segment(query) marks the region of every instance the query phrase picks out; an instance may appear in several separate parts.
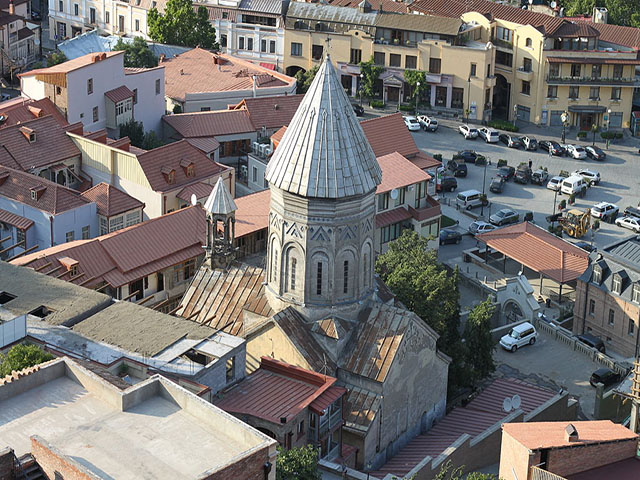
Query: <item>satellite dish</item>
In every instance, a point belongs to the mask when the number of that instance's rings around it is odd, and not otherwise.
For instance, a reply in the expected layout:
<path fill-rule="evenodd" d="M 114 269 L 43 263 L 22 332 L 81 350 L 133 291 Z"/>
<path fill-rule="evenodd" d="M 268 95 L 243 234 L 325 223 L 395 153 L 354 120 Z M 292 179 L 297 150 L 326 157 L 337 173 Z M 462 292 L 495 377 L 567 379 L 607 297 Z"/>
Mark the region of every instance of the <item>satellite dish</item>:
<path fill-rule="evenodd" d="M 513 407 L 512 404 L 512 400 L 510 397 L 506 397 L 503 401 L 502 408 L 503 406 L 503 411 L 507 412 L 507 413 L 511 411 Z"/>
<path fill-rule="evenodd" d="M 551 8 L 554 9 L 557 7 L 557 4 L 555 0 L 551 2 L 550 5 Z"/>
<path fill-rule="evenodd" d="M 533 4 L 533 0 L 529 0 L 528 4 L 529 3 L 531 6 Z"/>
<path fill-rule="evenodd" d="M 390 195 L 391 199 L 396 200 L 398 198 L 399 194 L 398 190 L 397 189 L 393 189 L 392 191 L 391 189 Z"/>
<path fill-rule="evenodd" d="M 195 206 L 197 203 L 197 198 L 195 194 L 192 194 L 190 198 L 191 202 L 191 205 Z"/>
<path fill-rule="evenodd" d="M 512 397 L 511 401 L 512 407 L 514 410 L 520 408 L 521 404 L 521 397 L 517 394 L 516 394 Z"/>

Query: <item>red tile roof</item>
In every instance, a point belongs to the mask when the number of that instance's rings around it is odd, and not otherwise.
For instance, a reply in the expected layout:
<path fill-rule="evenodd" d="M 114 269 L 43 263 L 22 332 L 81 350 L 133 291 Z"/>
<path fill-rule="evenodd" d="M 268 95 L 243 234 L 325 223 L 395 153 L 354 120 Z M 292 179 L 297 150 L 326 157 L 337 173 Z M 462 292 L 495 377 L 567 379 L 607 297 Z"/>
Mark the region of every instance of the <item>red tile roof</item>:
<path fill-rule="evenodd" d="M 88 200 L 96 203 L 99 214 L 108 217 L 126 212 L 138 208 L 144 208 L 145 204 L 115 187 L 109 184 L 102 182 L 80 194 Z"/>
<path fill-rule="evenodd" d="M 554 31 L 552 37 L 563 38 L 595 37 L 599 37 L 599 31 L 594 28 L 590 25 L 584 22 L 575 23 L 571 22 L 565 22 Z"/>
<path fill-rule="evenodd" d="M 197 199 L 201 199 L 209 196 L 214 186 L 206 183 L 201 182 L 197 182 L 189 185 L 182 189 L 176 196 L 178 198 L 187 202 L 191 202 L 191 196 L 195 194 Z"/>
<path fill-rule="evenodd" d="M 600 34 L 599 40 L 606 42 L 631 48 L 636 50 L 640 49 L 640 29 L 633 27 L 622 26 L 609 24 L 597 23 L 593 23 L 590 18 L 574 18 L 578 22 L 587 22 L 593 28 L 597 30 Z"/>
<path fill-rule="evenodd" d="M 412 136 L 404 122 L 401 113 L 397 113 L 362 121 L 361 125 L 366 136 L 376 156 L 379 157 L 398 151 L 397 152 L 406 157 L 410 158 L 420 152 Z"/>
<path fill-rule="evenodd" d="M 509 435 L 529 450 L 583 446 L 591 443 L 614 442 L 621 440 L 637 439 L 638 435 L 622 425 L 614 423 L 609 420 L 594 420 L 591 421 L 532 422 L 528 423 L 507 423 L 503 425 L 503 431 Z M 573 425 L 578 433 L 578 440 L 568 442 L 565 438 L 565 429 L 569 424 Z"/>
<path fill-rule="evenodd" d="M 274 143 L 274 147 L 277 147 L 277 144 L 281 141 L 283 136 L 287 129 L 287 126 L 283 126 L 273 134 L 270 138 L 273 142 Z"/>
<path fill-rule="evenodd" d="M 124 86 L 120 86 L 112 90 L 105 92 L 105 96 L 110 100 L 115 103 L 123 101 L 129 98 L 133 98 L 134 94 L 128 87 Z"/>
<path fill-rule="evenodd" d="M 235 230 L 237 238 L 268 228 L 268 220 L 270 204 L 270 190 L 268 189 L 262 191 L 234 199 L 237 207 L 236 214 Z"/>
<path fill-rule="evenodd" d="M 15 227 L 20 230 L 26 230 L 30 228 L 34 224 L 33 220 L 26 218 L 5 210 L 0 209 L 0 223 L 4 223 Z"/>
<path fill-rule="evenodd" d="M 111 51 L 105 52 L 90 53 L 62 63 L 49 67 L 31 70 L 24 73 L 19 74 L 19 77 L 24 77 L 37 75 L 41 79 L 46 82 L 52 82 L 66 87 L 66 74 L 78 69 L 89 66 L 96 62 L 105 60 L 118 55 L 123 55 L 124 51 Z M 63 74 L 62 78 L 58 75 Z"/>
<path fill-rule="evenodd" d="M 372 11 L 379 11 L 401 13 L 408 13 L 409 9 L 406 3 L 395 0 L 380 0 L 382 1 L 371 0 L 370 2 Z M 333 6 L 344 7 L 359 8 L 360 0 L 330 0 L 328 3 Z"/>
<path fill-rule="evenodd" d="M 336 381 L 334 377 L 327 376 L 266 357 L 262 357 L 260 367 L 237 385 L 222 394 L 222 398 L 214 402 L 216 406 L 230 413 L 249 415 L 274 423 L 281 424 L 281 419 L 286 418 L 288 422 L 304 409 L 309 407 L 331 388 Z M 331 394 L 324 397 L 323 402 L 330 398 L 336 400 L 345 393 L 345 389 L 336 388 Z"/>
<path fill-rule="evenodd" d="M 285 96 L 270 96 L 250 98 L 245 99 L 237 105 L 231 108 L 235 110 L 245 108 L 249 115 L 250 120 L 254 126 L 254 130 L 258 130 L 263 126 L 268 129 L 280 128 L 285 125 L 288 125 L 296 111 L 304 95 L 289 95 Z"/>
<path fill-rule="evenodd" d="M 63 162 L 65 160 L 81 155 L 78 148 L 53 116 L 45 116 L 0 129 L 0 143 L 3 147 L 0 151 L 0 165 L 6 165 L 15 168 L 15 164 L 19 165 L 21 169 L 27 171 L 31 169 Z M 30 143 L 28 138 L 21 130 L 25 127 L 34 131 L 36 135 L 34 142 Z"/>
<path fill-rule="evenodd" d="M 401 188 L 424 181 L 428 181 L 431 177 L 426 173 L 403 156 L 396 152 L 376 158 L 383 172 L 382 177 L 382 181 L 377 187 L 376 194 L 387 192 L 396 189 Z"/>
<path fill-rule="evenodd" d="M 52 101 L 48 98 L 44 98 L 40 100 L 33 100 L 23 97 L 15 97 L 17 98 L 0 103 L 0 115 L 6 116 L 6 120 L 0 125 L 0 128 L 3 128 L 45 116 L 50 115 L 57 121 L 60 126 L 67 126 L 68 122 Z"/>
<path fill-rule="evenodd" d="M 394 209 L 380 213 L 376 214 L 376 228 L 381 228 L 385 226 L 397 223 L 412 218 L 411 213 L 404 207 L 401 206 Z"/>
<path fill-rule="evenodd" d="M 193 146 L 184 139 L 137 155 L 138 161 L 152 189 L 161 192 L 172 190 L 203 179 L 220 175 L 231 168 L 215 162 L 210 159 L 200 150 Z M 193 163 L 195 170 L 195 176 L 187 178 L 185 170 L 180 164 L 185 160 Z M 175 183 L 167 183 L 168 176 L 162 172 L 175 171 Z"/>
<path fill-rule="evenodd" d="M 577 58 L 561 57 L 547 57 L 547 61 L 550 63 L 582 64 L 611 64 L 634 65 L 640 65 L 640 59 L 609 58 L 603 57 L 581 57 Z"/>
<path fill-rule="evenodd" d="M 0 174 L 8 173 L 8 177 L 0 185 L 0 195 L 12 200 L 28 205 L 35 208 L 55 215 L 56 214 L 89 204 L 90 202 L 81 196 L 78 192 L 49 181 L 43 178 L 27 173 L 0 165 Z M 31 190 L 37 188 L 43 189 L 38 199 L 32 199 Z"/>
<path fill-rule="evenodd" d="M 41 272 L 46 273 L 60 265 L 60 258 L 67 257 L 78 261 L 78 275 L 72 279 L 65 275 L 62 279 L 77 284 L 87 282 L 85 286 L 92 287 L 106 283 L 115 288 L 177 264 L 202 255 L 206 232 L 206 223 L 204 211 L 201 207 L 188 207 L 94 239 L 80 240 L 59 245 L 16 259 L 11 263 L 37 268 L 51 262 L 51 266 Z"/>
<path fill-rule="evenodd" d="M 167 97 L 181 101 L 185 101 L 187 94 L 224 91 L 249 90 L 253 88 L 253 76 L 257 76 L 257 88 L 293 86 L 295 79 L 244 60 L 224 54 L 216 54 L 200 48 L 195 48 L 175 57 L 165 59 L 160 65 L 165 67 L 165 93 Z"/>
<path fill-rule="evenodd" d="M 178 114 L 164 116 L 163 120 L 183 138 L 206 137 L 211 137 L 244 133 L 255 132 L 256 128 L 251 121 L 247 110 L 243 109 L 241 110 L 226 110 Z"/>
<path fill-rule="evenodd" d="M 523 222 L 478 235 L 477 239 L 485 243 L 491 248 L 495 249 L 522 264 L 558 282 L 563 283 L 574 280 L 584 272 L 588 265 L 588 253 L 572 244 L 529 222 Z"/>
<path fill-rule="evenodd" d="M 455 408 L 427 432 L 414 438 L 405 446 L 377 472 L 371 472 L 375 477 L 382 478 L 388 473 L 398 476 L 406 475 L 410 470 L 428 455 L 435 459 L 441 454 L 464 433 L 475 437 L 494 425 L 506 416 L 502 409 L 503 399 L 517 394 L 522 398 L 521 408 L 526 415 L 554 397 L 555 393 L 550 391 L 519 380 L 509 378 L 495 379 L 489 386 L 465 407 Z M 528 422 L 516 425 L 530 425 Z"/>
<path fill-rule="evenodd" d="M 423 170 L 427 170 L 434 169 L 442 165 L 442 163 L 434 158 L 420 151 L 418 154 L 411 158 L 411 161 L 414 165 Z"/>

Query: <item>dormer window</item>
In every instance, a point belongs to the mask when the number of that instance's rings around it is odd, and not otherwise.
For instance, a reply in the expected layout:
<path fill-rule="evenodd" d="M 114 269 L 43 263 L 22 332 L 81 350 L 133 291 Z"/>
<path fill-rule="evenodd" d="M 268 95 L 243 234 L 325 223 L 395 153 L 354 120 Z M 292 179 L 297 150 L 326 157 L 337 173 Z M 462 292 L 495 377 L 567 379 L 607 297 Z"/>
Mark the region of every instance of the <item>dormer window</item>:
<path fill-rule="evenodd" d="M 632 301 L 635 303 L 640 304 L 640 284 L 636 283 L 633 285 L 632 294 Z"/>
<path fill-rule="evenodd" d="M 169 167 L 162 167 L 161 172 L 165 178 L 165 181 L 169 184 L 174 184 L 175 182 L 175 170 Z"/>
<path fill-rule="evenodd" d="M 598 265 L 597 265 L 593 267 L 592 280 L 595 284 L 600 284 L 602 279 L 602 268 Z"/>
<path fill-rule="evenodd" d="M 46 187 L 39 185 L 41 186 L 33 187 L 30 189 L 31 195 L 31 199 L 36 201 L 39 200 L 46 189 Z"/>
<path fill-rule="evenodd" d="M 613 277 L 612 285 L 612 289 L 613 293 L 620 294 L 622 289 L 622 279 L 620 275 L 616 274 Z"/>
<path fill-rule="evenodd" d="M 30 143 L 34 143 L 36 140 L 36 132 L 32 129 L 28 127 L 24 126 L 22 126 L 21 128 L 20 126 L 20 131 Z"/>
<path fill-rule="evenodd" d="M 195 166 L 193 162 L 189 160 L 184 159 L 180 162 L 180 166 L 184 169 L 183 170 L 186 176 L 191 178 L 195 176 Z"/>

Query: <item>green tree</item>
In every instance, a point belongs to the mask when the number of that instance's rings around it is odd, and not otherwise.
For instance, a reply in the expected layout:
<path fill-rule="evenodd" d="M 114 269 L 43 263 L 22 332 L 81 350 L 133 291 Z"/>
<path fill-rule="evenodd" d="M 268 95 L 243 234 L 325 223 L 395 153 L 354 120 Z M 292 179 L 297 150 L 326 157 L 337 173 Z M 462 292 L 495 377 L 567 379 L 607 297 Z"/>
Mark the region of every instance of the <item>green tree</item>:
<path fill-rule="evenodd" d="M 14 371 L 19 371 L 39 364 L 50 360 L 54 358 L 52 355 L 44 351 L 37 345 L 24 343 L 14 346 L 9 351 L 6 356 L 0 354 L 0 378 L 9 375 Z"/>
<path fill-rule="evenodd" d="M 165 144 L 159 139 L 154 131 L 148 131 L 144 136 L 141 148 L 145 150 L 151 150 L 159 147 Z"/>
<path fill-rule="evenodd" d="M 159 13 L 156 8 L 152 8 L 148 14 L 149 35 L 154 41 L 166 44 L 194 47 L 199 46 L 203 48 L 217 50 L 219 47 L 215 39 L 215 29 L 209 21 L 206 7 L 200 6 L 195 10 L 191 0 L 168 0 L 164 14 Z"/>
<path fill-rule="evenodd" d="M 416 95 L 421 99 L 427 89 L 428 84 L 426 80 L 426 74 L 424 71 L 412 70 L 404 70 L 404 78 L 407 84 L 409 84 L 413 93 L 413 97 L 415 100 Z M 418 81 L 421 84 L 418 88 Z"/>
<path fill-rule="evenodd" d="M 471 472 L 465 475 L 463 472 L 464 470 L 464 466 L 453 468 L 452 460 L 448 460 L 441 468 L 434 478 L 434 480 L 498 480 L 498 477 L 492 474 L 487 474 L 476 472 Z"/>
<path fill-rule="evenodd" d="M 315 66 L 308 71 L 300 70 L 295 74 L 295 78 L 297 82 L 297 93 L 302 94 L 306 93 L 310 86 L 318 70 L 319 66 Z"/>
<path fill-rule="evenodd" d="M 47 58 L 47 66 L 49 67 L 66 62 L 68 60 L 65 54 L 61 51 L 54 51 L 54 52 L 50 54 Z"/>
<path fill-rule="evenodd" d="M 158 60 L 150 49 L 146 41 L 141 37 L 135 37 L 132 42 L 125 42 L 121 39 L 114 45 L 113 50 L 116 51 L 124 51 L 124 67 L 143 68 L 150 68 L 158 66 Z"/>
<path fill-rule="evenodd" d="M 119 132 L 121 138 L 127 136 L 130 140 L 132 145 L 142 148 L 145 136 L 144 129 L 142 122 L 137 122 L 132 119 L 128 122 L 120 125 Z"/>
<path fill-rule="evenodd" d="M 592 14 L 594 7 L 606 7 L 608 11 L 608 23 L 618 25 L 640 27 L 640 2 L 625 0 L 564 0 L 562 4 L 565 8 L 565 14 L 569 16 L 584 14 Z"/>
<path fill-rule="evenodd" d="M 375 97 L 377 93 L 376 88 L 376 82 L 381 74 L 384 72 L 384 67 L 376 65 L 372 57 L 369 61 L 360 63 L 361 75 L 362 75 L 361 84 L 361 89 L 362 95 L 368 98 L 371 98 Z"/>
<path fill-rule="evenodd" d="M 319 480 L 322 478 L 318 468 L 318 453 L 317 449 L 310 445 L 305 445 L 307 446 L 285 450 L 278 446 L 278 456 L 276 462 L 276 480 Z"/>
<path fill-rule="evenodd" d="M 465 338 L 466 364 L 471 380 L 474 384 L 487 376 L 495 370 L 495 365 L 493 359 L 494 342 L 491 337 L 491 327 L 490 322 L 495 309 L 489 297 L 485 301 L 475 306 L 469 314 L 465 328 L 464 337 Z"/>

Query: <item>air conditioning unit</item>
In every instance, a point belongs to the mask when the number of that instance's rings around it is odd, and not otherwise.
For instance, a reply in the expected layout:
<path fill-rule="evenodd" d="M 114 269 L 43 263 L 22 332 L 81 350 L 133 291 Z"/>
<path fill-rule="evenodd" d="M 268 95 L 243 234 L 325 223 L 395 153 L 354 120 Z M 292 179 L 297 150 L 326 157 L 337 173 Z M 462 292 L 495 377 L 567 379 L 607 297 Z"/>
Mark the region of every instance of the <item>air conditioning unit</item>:
<path fill-rule="evenodd" d="M 268 145 L 267 148 L 265 150 L 265 157 L 269 156 L 272 152 L 272 150 Z"/>
<path fill-rule="evenodd" d="M 264 157 L 265 155 L 265 151 L 268 147 L 270 145 L 266 144 L 260 144 L 259 147 L 259 152 L 260 156 Z"/>
<path fill-rule="evenodd" d="M 252 145 L 252 151 L 257 154 L 259 153 L 259 148 L 260 144 L 257 142 L 253 142 Z"/>

